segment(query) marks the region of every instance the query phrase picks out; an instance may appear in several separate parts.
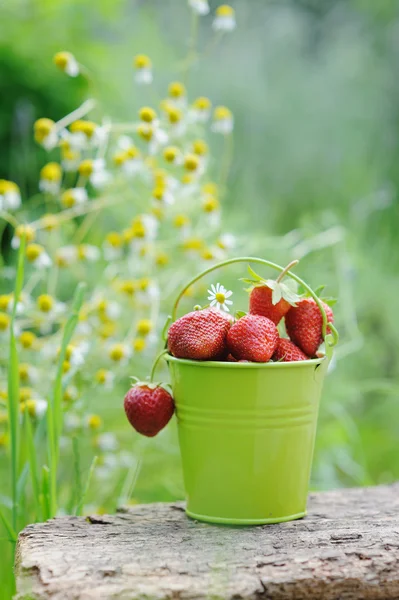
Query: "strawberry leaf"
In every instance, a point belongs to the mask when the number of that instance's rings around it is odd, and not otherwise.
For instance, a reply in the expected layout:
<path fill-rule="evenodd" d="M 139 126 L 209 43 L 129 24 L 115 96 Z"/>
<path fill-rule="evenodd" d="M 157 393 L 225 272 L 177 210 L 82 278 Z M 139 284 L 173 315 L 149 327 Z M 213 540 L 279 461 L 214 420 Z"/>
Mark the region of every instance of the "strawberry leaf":
<path fill-rule="evenodd" d="M 235 312 L 235 318 L 238 319 L 239 319 L 247 315 L 247 312 L 238 310 L 238 311 Z"/>
<path fill-rule="evenodd" d="M 316 288 L 315 293 L 318 296 L 320 296 L 321 292 L 322 293 L 326 286 L 325 285 L 321 285 Z"/>
<path fill-rule="evenodd" d="M 252 276 L 255 281 L 263 281 L 263 278 L 261 277 L 256 273 L 254 271 L 249 265 L 248 267 L 248 271 L 251 276 Z"/>
<path fill-rule="evenodd" d="M 281 287 L 278 283 L 273 289 L 272 287 L 272 304 L 275 305 L 280 301 L 282 297 L 282 292 Z"/>
<path fill-rule="evenodd" d="M 325 303 L 329 306 L 331 307 L 335 305 L 336 304 L 338 300 L 336 298 L 330 297 L 323 297 L 322 300 Z"/>

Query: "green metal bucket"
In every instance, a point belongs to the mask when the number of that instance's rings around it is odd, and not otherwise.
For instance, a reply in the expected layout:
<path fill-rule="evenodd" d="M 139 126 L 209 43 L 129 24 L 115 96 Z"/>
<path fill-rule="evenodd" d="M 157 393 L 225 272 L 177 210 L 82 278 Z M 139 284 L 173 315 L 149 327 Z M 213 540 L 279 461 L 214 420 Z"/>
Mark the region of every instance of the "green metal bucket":
<path fill-rule="evenodd" d="M 300 362 L 250 363 L 208 361 L 204 362 L 179 359 L 167 354 L 176 409 L 178 431 L 187 501 L 187 514 L 192 518 L 207 522 L 238 525 L 250 525 L 282 522 L 300 518 L 306 515 L 306 505 L 316 431 L 319 403 L 324 376 L 328 366 L 329 356 Z M 323 327 L 327 353 L 337 340 L 336 329 L 333 337 Z M 247 261 L 266 262 L 259 259 L 233 259 L 229 262 Z M 176 307 L 182 293 L 176 302 L 172 319 L 176 317 Z"/>
<path fill-rule="evenodd" d="M 319 401 L 327 358 L 290 363 L 234 363 L 189 361 L 167 356 L 170 368 L 178 425 L 178 430 L 187 500 L 187 514 L 196 519 L 210 522 L 243 525 L 274 523 L 300 518 L 306 514 L 306 504 L 316 430 Z"/>

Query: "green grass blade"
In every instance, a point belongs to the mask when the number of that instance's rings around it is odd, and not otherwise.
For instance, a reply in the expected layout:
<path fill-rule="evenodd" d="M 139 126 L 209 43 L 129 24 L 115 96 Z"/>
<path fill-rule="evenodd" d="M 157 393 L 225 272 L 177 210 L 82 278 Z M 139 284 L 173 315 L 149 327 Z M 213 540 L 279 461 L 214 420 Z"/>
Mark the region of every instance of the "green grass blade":
<path fill-rule="evenodd" d="M 11 541 L 15 543 L 17 540 L 17 535 L 15 530 L 8 519 L 6 517 L 2 509 L 0 507 L 0 520 L 7 531 Z"/>
<path fill-rule="evenodd" d="M 57 455 L 58 451 L 56 445 L 56 436 L 54 414 L 53 407 L 49 401 L 47 408 L 47 439 L 49 470 L 48 479 L 49 479 L 48 483 L 49 487 L 48 491 L 49 497 L 49 516 L 55 516 L 57 509 Z"/>
<path fill-rule="evenodd" d="M 74 473 L 75 483 L 73 492 L 73 496 L 76 500 L 77 506 L 76 505 L 75 515 L 77 510 L 78 504 L 83 495 L 82 483 L 81 470 L 81 462 L 80 458 L 79 441 L 75 435 L 72 439 L 73 446 L 74 462 Z"/>
<path fill-rule="evenodd" d="M 8 410 L 10 441 L 11 469 L 11 485 L 13 506 L 12 511 L 12 528 L 17 531 L 18 511 L 18 471 L 19 447 L 19 362 L 14 330 L 15 319 L 17 306 L 22 289 L 24 276 L 25 237 L 22 236 L 20 244 L 17 267 L 16 279 L 14 291 L 14 301 L 11 320 L 10 329 L 9 365 L 8 370 Z"/>
<path fill-rule="evenodd" d="M 50 493 L 50 471 L 46 464 L 42 468 L 42 493 L 41 498 L 43 517 L 44 521 L 48 520 L 51 516 Z"/>
<path fill-rule="evenodd" d="M 40 490 L 38 467 L 36 450 L 32 427 L 31 418 L 27 409 L 26 408 L 24 421 L 25 429 L 25 434 L 28 451 L 29 470 L 30 470 L 32 486 L 36 511 L 35 520 L 41 520 Z"/>
<path fill-rule="evenodd" d="M 86 483 L 84 490 L 77 507 L 76 510 L 75 515 L 78 516 L 82 514 L 82 512 L 86 496 L 87 496 L 88 491 L 94 471 L 95 468 L 98 460 L 98 456 L 95 456 L 91 464 L 88 475 Z"/>

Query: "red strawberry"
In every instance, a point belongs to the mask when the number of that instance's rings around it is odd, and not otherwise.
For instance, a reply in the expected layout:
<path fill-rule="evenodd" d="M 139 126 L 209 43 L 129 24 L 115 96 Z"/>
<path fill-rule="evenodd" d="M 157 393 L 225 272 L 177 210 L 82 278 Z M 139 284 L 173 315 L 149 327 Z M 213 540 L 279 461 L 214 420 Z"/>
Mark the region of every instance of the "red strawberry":
<path fill-rule="evenodd" d="M 272 301 L 273 290 L 265 284 L 260 286 L 255 286 L 250 293 L 249 304 L 249 311 L 251 314 L 260 315 L 268 318 L 274 322 L 276 326 L 289 310 L 292 305 L 282 297 L 275 305 Z"/>
<path fill-rule="evenodd" d="M 226 341 L 227 333 L 231 325 L 231 319 L 220 311 L 212 309 L 206 309 L 191 312 L 185 315 L 172 324 L 168 332 L 168 349 L 175 357 L 196 360 L 216 360 L 221 359 L 227 354 Z"/>
<path fill-rule="evenodd" d="M 230 329 L 227 335 L 227 342 L 230 353 L 238 360 L 246 360 L 256 362 L 266 362 L 270 360 L 277 346 L 279 337 L 277 329 L 274 323 L 268 318 L 261 316 L 248 314 L 237 321 Z"/>
<path fill-rule="evenodd" d="M 248 270 L 253 279 L 244 279 L 245 282 L 251 283 L 249 305 L 249 313 L 259 315 L 269 318 L 277 325 L 280 321 L 299 298 L 282 280 L 289 270 L 299 262 L 296 260 L 289 263 L 282 271 L 276 280 L 269 279 L 265 280 L 256 273 L 248 266 Z"/>
<path fill-rule="evenodd" d="M 124 401 L 124 407 L 126 415 L 130 423 L 137 432 L 149 437 L 153 437 L 167 425 L 174 412 L 174 402 L 172 396 L 161 386 L 143 382 L 140 382 L 133 385 L 126 395 Z"/>
<path fill-rule="evenodd" d="M 290 362 L 297 361 L 308 360 L 308 356 L 305 355 L 294 343 L 289 340 L 284 338 L 280 338 L 276 349 L 273 355 L 273 361 Z"/>
<path fill-rule="evenodd" d="M 322 335 L 322 316 L 319 308 L 313 298 L 304 298 L 298 302 L 297 306 L 290 309 L 285 318 L 286 330 L 291 340 L 308 356 L 313 357 L 323 340 Z M 334 323 L 333 311 L 327 304 L 322 303 L 326 313 L 328 322 Z"/>

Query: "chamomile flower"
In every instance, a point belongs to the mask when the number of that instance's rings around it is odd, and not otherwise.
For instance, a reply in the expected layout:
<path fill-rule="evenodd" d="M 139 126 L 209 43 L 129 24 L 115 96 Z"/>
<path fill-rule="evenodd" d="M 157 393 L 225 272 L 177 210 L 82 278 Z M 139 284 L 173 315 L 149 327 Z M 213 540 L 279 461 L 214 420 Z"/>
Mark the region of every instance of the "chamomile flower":
<path fill-rule="evenodd" d="M 11 211 L 18 209 L 21 205 L 21 197 L 19 187 L 14 182 L 0 179 L 0 210 Z"/>
<path fill-rule="evenodd" d="M 110 231 L 107 235 L 103 244 L 103 252 L 105 260 L 110 261 L 117 260 L 121 258 L 123 254 L 124 242 L 123 236 L 119 232 Z"/>
<path fill-rule="evenodd" d="M 225 135 L 232 133 L 234 125 L 234 121 L 233 116 L 231 112 L 227 107 L 223 106 L 219 106 L 215 108 L 213 116 L 213 122 L 211 128 L 213 132 L 218 133 Z"/>
<path fill-rule="evenodd" d="M 45 415 L 47 410 L 48 404 L 46 400 L 38 398 L 31 398 L 20 404 L 20 409 L 23 414 L 27 410 L 30 416 L 35 418 L 40 419 Z"/>
<path fill-rule="evenodd" d="M 212 105 L 210 99 L 206 97 L 202 96 L 197 98 L 194 102 L 190 108 L 188 115 L 191 122 L 198 122 L 202 123 L 207 122 L 211 114 L 211 109 Z"/>
<path fill-rule="evenodd" d="M 72 245 L 68 246 L 61 247 L 57 249 L 55 257 L 55 261 L 58 267 L 66 267 L 71 265 L 78 261 L 78 255 L 77 246 Z"/>
<path fill-rule="evenodd" d="M 135 75 L 135 80 L 137 84 L 146 85 L 151 84 L 153 80 L 152 66 L 152 62 L 148 56 L 143 54 L 135 55 L 134 61 Z"/>
<path fill-rule="evenodd" d="M 88 244 L 79 244 L 77 247 L 77 256 L 80 261 L 91 262 L 95 262 L 100 259 L 101 255 L 100 249 L 96 246 Z"/>
<path fill-rule="evenodd" d="M 40 191 L 48 194 L 55 195 L 59 192 L 61 183 L 62 175 L 62 168 L 58 163 L 54 162 L 49 162 L 40 170 L 39 189 Z"/>
<path fill-rule="evenodd" d="M 128 345 L 123 343 L 116 343 L 109 346 L 108 351 L 108 355 L 111 361 L 112 361 L 121 365 L 125 365 L 131 356 L 132 352 Z"/>
<path fill-rule="evenodd" d="M 42 269 L 50 267 L 53 264 L 49 256 L 46 252 L 43 246 L 35 243 L 27 244 L 26 251 L 26 257 L 29 262 L 38 269 Z"/>
<path fill-rule="evenodd" d="M 58 143 L 58 136 L 56 124 L 53 120 L 46 118 L 39 118 L 34 124 L 34 135 L 35 141 L 44 147 L 48 151 L 52 150 Z"/>
<path fill-rule="evenodd" d="M 67 143 L 64 148 L 61 145 L 61 163 L 62 169 L 66 172 L 72 172 L 76 171 L 79 165 L 81 156 L 79 150 L 75 150 L 70 148 Z"/>
<path fill-rule="evenodd" d="M 225 4 L 220 6 L 216 10 L 216 15 L 213 22 L 212 26 L 215 31 L 222 31 L 229 32 L 234 30 L 236 26 L 235 13 L 234 9 L 229 5 Z"/>
<path fill-rule="evenodd" d="M 78 171 L 83 177 L 87 177 L 94 188 L 99 189 L 103 188 L 110 181 L 111 177 L 110 173 L 106 169 L 106 164 L 104 159 L 100 158 L 98 159 L 86 159 L 79 164 Z"/>
<path fill-rule="evenodd" d="M 234 303 L 229 299 L 232 295 L 232 291 L 227 291 L 225 287 L 218 282 L 216 285 L 212 284 L 210 289 L 208 289 L 209 297 L 208 295 L 208 300 L 210 300 L 210 306 L 215 307 L 219 310 L 230 312 L 228 306 Z"/>
<path fill-rule="evenodd" d="M 106 389 L 111 389 L 113 388 L 114 380 L 114 374 L 112 371 L 104 369 L 100 369 L 95 373 L 95 378 L 98 384 Z"/>
<path fill-rule="evenodd" d="M 183 83 L 176 81 L 169 84 L 168 91 L 168 101 L 171 106 L 183 109 L 187 106 L 187 92 L 185 87 Z"/>
<path fill-rule="evenodd" d="M 39 372 L 37 368 L 27 363 L 19 363 L 19 376 L 20 382 L 24 385 L 32 384 L 36 383 L 39 379 Z"/>
<path fill-rule="evenodd" d="M 218 238 L 217 243 L 218 247 L 223 250 L 229 250 L 234 248 L 237 244 L 237 240 L 235 236 L 233 234 L 229 233 L 224 233 Z"/>
<path fill-rule="evenodd" d="M 28 244 L 34 241 L 36 237 L 36 232 L 34 228 L 29 225 L 18 225 L 15 230 L 13 237 L 11 241 L 11 248 L 15 249 L 19 248 L 21 239 L 24 235 L 25 239 L 25 242 Z"/>
<path fill-rule="evenodd" d="M 202 16 L 208 14 L 210 10 L 209 3 L 208 5 L 208 0 L 188 0 L 189 7 L 190 6 L 193 10 L 193 11 Z"/>
<path fill-rule="evenodd" d="M 61 197 L 61 204 L 66 208 L 71 208 L 77 205 L 83 204 L 88 201 L 88 195 L 86 189 L 82 187 L 77 187 L 75 188 L 71 188 L 64 191 Z"/>
<path fill-rule="evenodd" d="M 120 166 L 125 174 L 129 176 L 133 176 L 142 171 L 143 167 L 140 150 L 136 147 L 131 139 L 127 136 L 120 136 L 117 144 L 119 151 L 114 156 L 114 163 L 118 166 Z"/>
<path fill-rule="evenodd" d="M 62 51 L 55 54 L 53 58 L 54 63 L 60 70 L 64 72 L 71 77 L 77 77 L 80 72 L 79 64 L 73 54 L 66 51 Z"/>

